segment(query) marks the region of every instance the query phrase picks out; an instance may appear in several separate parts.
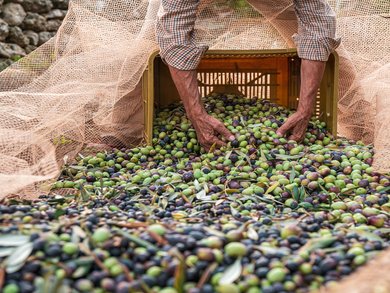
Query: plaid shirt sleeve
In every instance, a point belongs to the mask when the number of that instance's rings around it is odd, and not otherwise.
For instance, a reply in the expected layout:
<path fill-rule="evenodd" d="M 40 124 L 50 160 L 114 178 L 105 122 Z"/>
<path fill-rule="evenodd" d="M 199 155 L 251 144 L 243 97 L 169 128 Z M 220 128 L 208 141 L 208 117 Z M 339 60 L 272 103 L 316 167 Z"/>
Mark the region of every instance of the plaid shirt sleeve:
<path fill-rule="evenodd" d="M 195 35 L 194 28 L 199 0 L 162 0 L 158 16 L 156 28 L 157 40 L 160 47 L 160 54 L 165 62 L 174 67 L 181 70 L 192 70 L 196 69 L 203 55 L 207 50 L 208 46 L 200 46 L 195 43 Z M 296 14 L 298 21 L 298 33 L 293 36 L 300 57 L 304 59 L 322 61 L 326 61 L 331 53 L 337 48 L 340 43 L 340 39 L 335 38 L 336 24 L 336 19 L 335 14 L 329 5 L 326 0 L 292 0 L 294 4 Z M 247 0 L 251 2 L 266 0 Z"/>
<path fill-rule="evenodd" d="M 192 70 L 196 69 L 204 53 L 208 50 L 208 46 L 200 46 L 195 43 L 195 35 L 194 28 L 199 0 L 162 0 L 158 14 L 158 19 L 156 29 L 157 40 L 160 47 L 160 54 L 165 62 L 174 67 L 181 70 Z"/>
<path fill-rule="evenodd" d="M 298 21 L 298 33 L 293 36 L 293 39 L 297 47 L 298 56 L 303 59 L 319 61 L 327 61 L 330 54 L 341 44 L 341 39 L 335 37 L 336 31 L 336 15 L 326 0 L 294 0 L 294 5 L 295 11 Z"/>

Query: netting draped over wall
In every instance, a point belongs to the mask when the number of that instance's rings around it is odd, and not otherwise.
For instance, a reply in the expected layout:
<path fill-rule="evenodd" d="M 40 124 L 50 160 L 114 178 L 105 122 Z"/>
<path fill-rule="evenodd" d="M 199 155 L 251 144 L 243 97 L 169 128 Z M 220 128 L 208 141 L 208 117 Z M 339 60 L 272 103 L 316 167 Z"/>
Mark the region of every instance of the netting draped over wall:
<path fill-rule="evenodd" d="M 151 53 L 158 49 L 155 36 L 155 22 L 160 3 L 156 0 L 75 0 L 70 3 L 69 11 L 56 37 L 0 74 L 0 183 L 2 187 L 0 197 L 13 193 L 34 194 L 47 190 L 50 180 L 58 175 L 65 156 L 74 157 L 86 143 L 110 143 L 118 146 L 142 143 L 143 127 L 143 116 L 140 81 Z M 377 153 L 376 168 L 381 171 L 390 171 L 389 160 L 390 86 L 390 0 L 329 0 L 338 17 L 338 34 L 343 40 L 343 46 L 339 47 L 340 65 L 339 135 L 375 144 Z M 264 0 L 262 5 L 254 5 L 259 11 L 241 3 L 244 1 L 214 0 L 202 0 L 196 30 L 197 42 L 207 44 L 212 49 L 261 49 L 286 48 L 294 46 L 291 37 L 296 29 L 292 0 L 271 1 Z"/>

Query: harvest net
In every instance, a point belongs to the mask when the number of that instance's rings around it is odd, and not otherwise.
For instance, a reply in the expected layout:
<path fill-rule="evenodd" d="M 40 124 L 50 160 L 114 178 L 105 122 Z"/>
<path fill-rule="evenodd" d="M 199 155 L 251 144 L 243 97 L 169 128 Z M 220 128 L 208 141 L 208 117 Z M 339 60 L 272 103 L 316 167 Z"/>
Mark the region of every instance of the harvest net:
<path fill-rule="evenodd" d="M 0 74 L 0 183 L 2 187 L 0 197 L 17 193 L 32 195 L 48 191 L 51 180 L 57 177 L 66 158 L 73 158 L 87 143 L 107 143 L 118 147 L 136 145 L 143 142 L 144 119 L 141 92 L 141 78 L 151 53 L 158 49 L 155 34 L 156 17 L 160 4 L 158 0 L 75 0 L 70 2 L 68 14 L 55 37 L 32 53 L 11 66 Z M 390 172 L 390 131 L 388 126 L 390 122 L 390 34 L 390 2 L 386 0 L 329 0 L 338 17 L 338 34 L 344 42 L 338 50 L 340 57 L 340 83 L 338 131 L 341 136 L 374 144 L 376 149 L 375 168 L 381 172 Z M 297 29 L 292 0 L 268 1 L 249 1 L 255 9 L 247 5 L 245 1 L 203 0 L 199 8 L 196 26 L 197 42 L 206 44 L 212 49 L 271 49 L 295 47 L 291 37 Z"/>

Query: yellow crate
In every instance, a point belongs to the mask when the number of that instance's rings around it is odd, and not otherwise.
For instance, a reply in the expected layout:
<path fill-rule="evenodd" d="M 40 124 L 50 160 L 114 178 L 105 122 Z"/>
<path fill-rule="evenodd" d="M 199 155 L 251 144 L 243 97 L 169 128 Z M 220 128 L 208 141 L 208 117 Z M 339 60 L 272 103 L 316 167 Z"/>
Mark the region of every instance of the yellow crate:
<path fill-rule="evenodd" d="M 294 49 L 278 50 L 235 51 L 223 50 L 211 50 L 206 53 L 199 65 L 198 72 L 199 89 L 202 97 L 214 92 L 221 93 L 237 93 L 251 98 L 255 96 L 262 99 L 266 99 L 292 109 L 296 109 L 299 101 L 300 75 L 300 65 L 301 61 Z M 142 79 L 145 117 L 145 140 L 148 144 L 152 144 L 154 111 L 180 100 L 179 95 L 169 73 L 168 68 L 156 51 L 150 58 L 148 66 Z M 335 136 L 337 132 L 337 110 L 338 88 L 338 56 L 335 52 L 329 58 L 323 79 L 317 95 L 315 112 L 315 116 L 327 123 L 328 128 Z"/>

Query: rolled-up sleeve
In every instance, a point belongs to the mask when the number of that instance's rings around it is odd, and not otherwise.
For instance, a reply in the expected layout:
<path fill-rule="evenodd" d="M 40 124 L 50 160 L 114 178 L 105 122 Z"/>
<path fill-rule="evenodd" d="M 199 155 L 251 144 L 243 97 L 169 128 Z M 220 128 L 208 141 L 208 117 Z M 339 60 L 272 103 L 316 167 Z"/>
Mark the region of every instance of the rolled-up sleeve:
<path fill-rule="evenodd" d="M 181 70 L 192 70 L 196 69 L 204 53 L 207 51 L 208 47 L 203 45 L 197 45 L 195 41 L 195 33 L 194 29 L 196 18 L 196 14 L 199 3 L 199 0 L 162 0 L 158 15 L 156 30 L 157 39 L 160 49 L 160 54 L 164 61 L 171 66 Z"/>
<path fill-rule="evenodd" d="M 336 17 L 335 13 L 329 5 L 326 0 L 294 0 L 295 10 L 298 20 L 298 33 L 293 36 L 293 38 L 296 44 L 299 58 L 318 61 L 327 61 L 331 53 L 340 45 L 341 39 L 336 37 Z"/>

